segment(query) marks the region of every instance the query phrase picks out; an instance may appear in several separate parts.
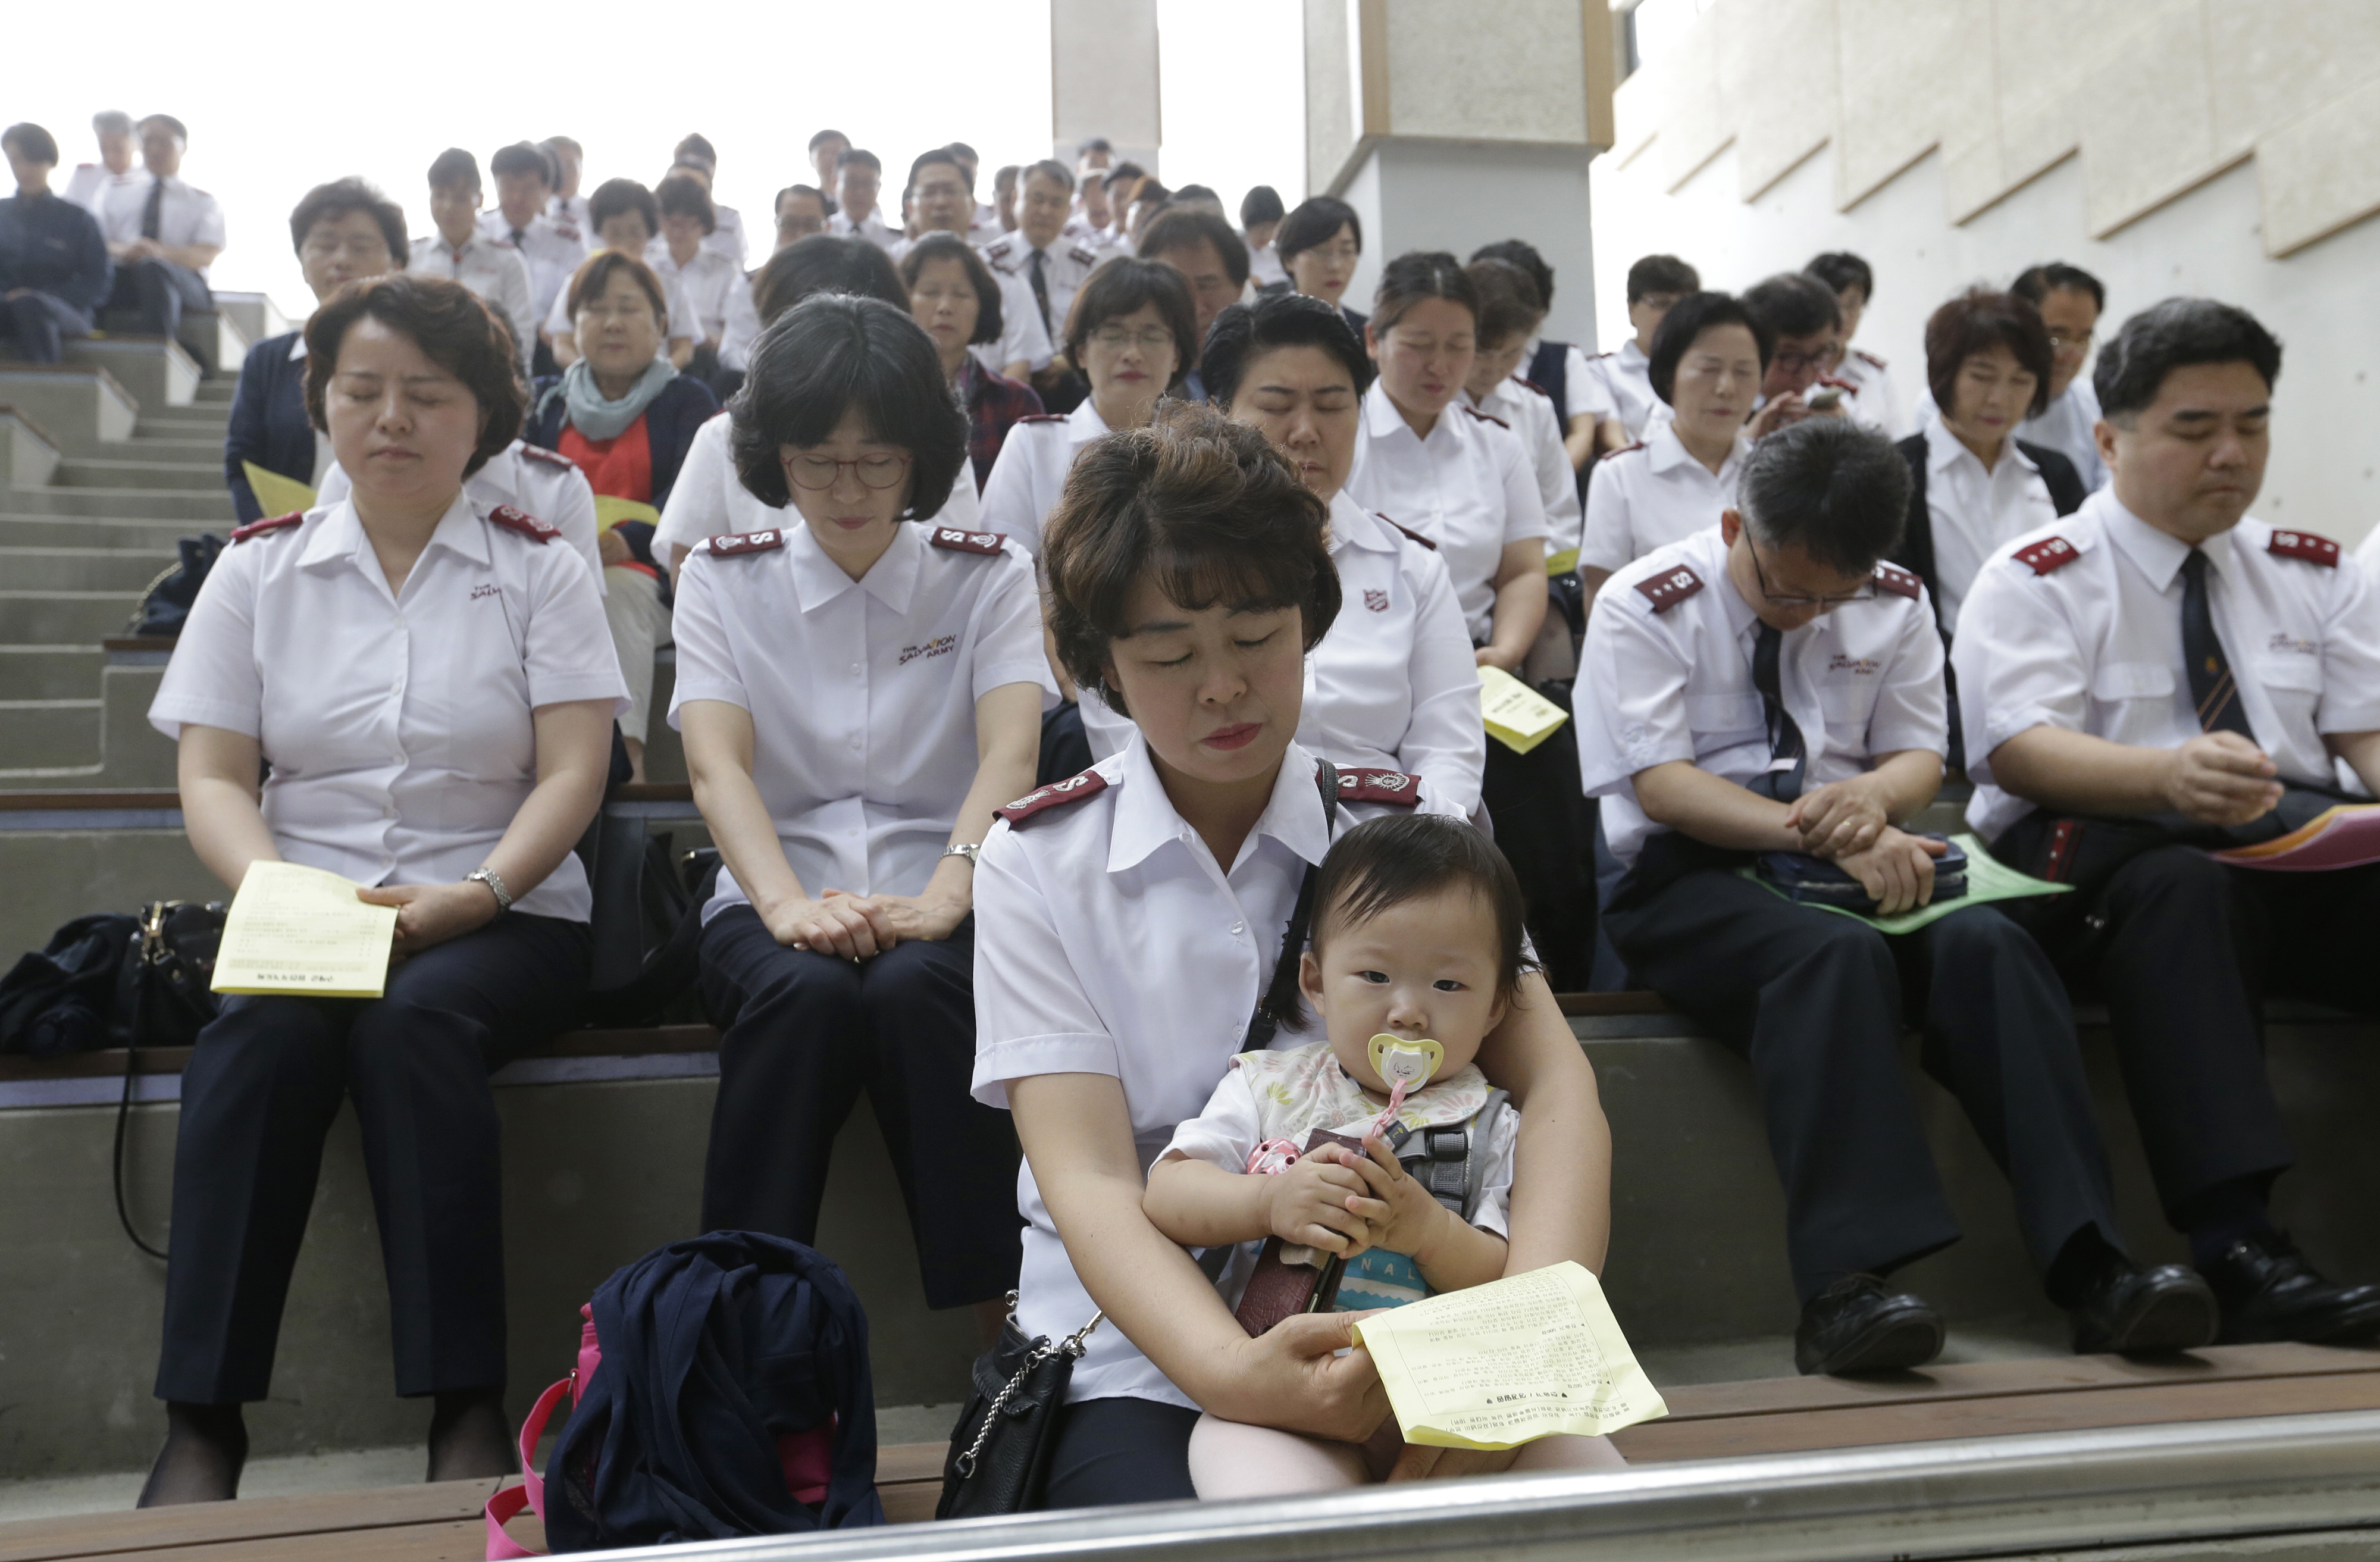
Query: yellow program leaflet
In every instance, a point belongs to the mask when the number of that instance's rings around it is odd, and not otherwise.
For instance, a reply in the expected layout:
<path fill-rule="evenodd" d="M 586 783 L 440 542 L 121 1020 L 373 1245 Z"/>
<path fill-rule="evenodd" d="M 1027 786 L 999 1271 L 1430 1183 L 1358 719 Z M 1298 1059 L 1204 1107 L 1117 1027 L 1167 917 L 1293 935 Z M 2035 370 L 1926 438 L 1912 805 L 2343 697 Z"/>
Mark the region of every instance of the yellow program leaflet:
<path fill-rule="evenodd" d="M 608 531 L 624 521 L 636 521 L 658 525 L 660 511 L 653 506 L 612 495 L 597 494 L 595 500 L 599 531 Z"/>
<path fill-rule="evenodd" d="M 1633 1354 L 1593 1274 L 1573 1261 L 1443 1295 L 1364 1319 L 1354 1326 L 1357 1339 L 1371 1352 L 1407 1443 L 1443 1447 L 1505 1449 L 1551 1434 L 1599 1435 L 1669 1413 Z"/>
<path fill-rule="evenodd" d="M 305 483 L 266 470 L 251 461 L 243 461 L 243 472 L 265 517 L 276 517 L 294 512 L 309 511 L 316 506 L 318 491 Z"/>
<path fill-rule="evenodd" d="M 366 904 L 356 899 L 357 885 L 334 873 L 287 862 L 258 862 L 249 867 L 227 913 L 212 986 L 218 995 L 304 994 L 320 996 L 377 998 L 383 993 L 398 909 Z"/>
<path fill-rule="evenodd" d="M 1483 665 L 1478 669 L 1483 716 L 1488 734 L 1518 753 L 1528 753 L 1569 719 L 1567 713 L 1532 689 L 1526 683 L 1500 668 Z"/>

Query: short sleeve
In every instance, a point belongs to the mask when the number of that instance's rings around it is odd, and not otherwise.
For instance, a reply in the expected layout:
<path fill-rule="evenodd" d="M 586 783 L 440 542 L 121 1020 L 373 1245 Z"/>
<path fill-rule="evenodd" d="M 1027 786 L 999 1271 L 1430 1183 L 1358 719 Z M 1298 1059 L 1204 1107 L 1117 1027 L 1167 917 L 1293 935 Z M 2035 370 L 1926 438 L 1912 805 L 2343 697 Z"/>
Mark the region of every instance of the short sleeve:
<path fill-rule="evenodd" d="M 1950 659 L 1957 677 L 1968 774 L 1978 782 L 1991 782 L 1990 755 L 2010 738 L 2040 725 L 2075 731 L 2087 730 L 2090 667 L 2055 585 L 2024 572 L 2003 555 L 1985 564 L 1963 602 Z"/>
<path fill-rule="evenodd" d="M 697 430 L 662 512 L 652 542 L 655 557 L 666 562 L 666 547 L 674 546 L 689 550 L 705 538 L 731 531 L 724 482 L 735 480 L 727 451 L 728 414 L 715 415 Z"/>
<path fill-rule="evenodd" d="M 557 470 L 553 490 L 552 514 L 540 517 L 560 531 L 565 543 L 587 563 L 592 578 L 597 581 L 599 595 L 603 594 L 601 561 L 599 536 L 599 523 L 592 489 L 583 473 L 574 468 L 566 472 Z"/>
<path fill-rule="evenodd" d="M 671 626 L 676 649 L 676 674 L 668 719 L 674 729 L 681 726 L 680 712 L 688 701 L 709 700 L 733 704 L 750 712 L 752 701 L 722 616 L 713 576 L 721 565 L 706 549 L 688 556 L 677 580 Z M 762 561 L 753 560 L 741 567 L 766 567 Z"/>
<path fill-rule="evenodd" d="M 1633 562 L 1635 555 L 1630 519 L 1630 485 L 1623 481 L 1620 470 L 1605 463 L 1588 486 L 1580 544 L 1580 565 L 1614 572 Z"/>
<path fill-rule="evenodd" d="M 530 577 L 537 593 L 527 631 L 524 662 L 531 708 L 578 701 L 609 700 L 615 716 L 625 713 L 631 705 L 600 593 L 575 549 L 540 546 Z"/>
<path fill-rule="evenodd" d="M 2323 691 L 2316 712 L 2316 730 L 2326 735 L 2380 730 L 2380 593 L 2362 569 L 2347 562 L 2332 571 L 2322 652 Z"/>
<path fill-rule="evenodd" d="M 1204 1161 L 1233 1173 L 1243 1173 L 1257 1145 L 1260 1129 L 1255 1097 L 1245 1071 L 1235 1065 L 1225 1073 L 1199 1115 L 1178 1125 L 1162 1155 L 1174 1155 Z"/>
<path fill-rule="evenodd" d="M 272 534 L 225 549 L 208 574 L 187 617 L 148 714 L 150 724 L 168 738 L 178 740 L 185 724 L 219 727 L 256 738 L 261 736 L 262 679 L 255 645 L 258 576 L 266 546 L 300 546 L 304 527 L 285 533 Z"/>
<path fill-rule="evenodd" d="M 1497 437 L 1489 442 L 1495 452 L 1505 499 L 1504 545 L 1545 539 L 1549 528 L 1535 470 L 1523 438 L 1512 430 L 1487 425 Z"/>
<path fill-rule="evenodd" d="M 973 698 L 979 700 L 992 689 L 1014 683 L 1031 683 L 1042 689 L 1044 711 L 1056 708 L 1060 696 L 1046 653 L 1038 591 L 1028 557 L 1021 553 L 1003 555 L 999 564 L 1000 579 L 988 590 L 978 610 L 972 687 Z"/>
<path fill-rule="evenodd" d="M 221 203 L 210 194 L 201 196 L 201 208 L 191 242 L 195 245 L 203 245 L 222 248 L 226 245 L 226 226 Z"/>
<path fill-rule="evenodd" d="M 1488 1130 L 1483 1149 L 1486 1158 L 1480 1203 L 1473 1213 L 1472 1226 L 1500 1237 L 1509 1237 L 1509 1200 L 1515 1169 L 1519 1113 L 1509 1102 L 1501 1103 Z"/>
<path fill-rule="evenodd" d="M 1029 553 L 1038 553 L 1042 519 L 1035 497 L 1038 460 L 1045 429 L 1059 429 L 1057 424 L 1021 423 L 1010 431 L 982 491 L 978 509 L 978 522 L 982 530 L 1003 532 Z"/>
<path fill-rule="evenodd" d="M 1617 418 L 1620 410 L 1602 374 L 1586 359 L 1583 351 L 1574 344 L 1566 348 L 1565 368 L 1565 394 L 1568 404 L 1566 420 L 1587 414 L 1598 418 Z"/>
<path fill-rule="evenodd" d="M 1582 785 L 1587 796 L 1621 793 L 1635 774 L 1658 764 L 1696 759 L 1693 733 L 1684 714 L 1684 695 L 1690 670 L 1689 660 L 1640 594 L 1608 584 L 1588 621 L 1574 702 Z"/>
<path fill-rule="evenodd" d="M 1099 1018 L 1052 919 L 1045 888 L 1024 845 L 1004 821 L 996 824 L 983 846 L 976 873 L 974 989 L 977 1022 L 976 1062 L 970 1092 L 976 1100 L 1004 1110 L 1008 1105 L 1006 1081 L 1050 1073 L 1121 1074 L 1116 1041 Z"/>
<path fill-rule="evenodd" d="M 1923 594 L 1901 615 L 1902 622 L 1890 665 L 1887 668 L 1869 721 L 1867 746 L 1871 756 L 1924 749 L 1941 756 L 1948 753 L 1948 698 L 1943 671 L 1946 660 L 1929 596 Z"/>

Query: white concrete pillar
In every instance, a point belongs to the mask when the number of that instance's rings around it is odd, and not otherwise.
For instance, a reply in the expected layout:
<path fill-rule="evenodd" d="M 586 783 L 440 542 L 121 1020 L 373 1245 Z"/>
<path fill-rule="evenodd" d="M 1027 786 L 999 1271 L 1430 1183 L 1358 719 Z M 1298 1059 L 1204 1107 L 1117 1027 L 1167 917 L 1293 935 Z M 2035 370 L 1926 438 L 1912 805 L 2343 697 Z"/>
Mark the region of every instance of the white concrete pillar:
<path fill-rule="evenodd" d="M 1073 166 L 1084 140 L 1102 135 L 1111 142 L 1118 161 L 1135 161 L 1153 175 L 1159 173 L 1162 129 L 1160 81 L 1160 46 L 1156 0 L 1050 0 L 1053 157 Z"/>
<path fill-rule="evenodd" d="M 1612 142 L 1613 34 L 1608 0 L 1498 0 L 1492 6 L 1428 0 L 1305 0 L 1308 188 L 1345 199 L 1364 218 L 1366 252 L 1346 298 L 1366 311 L 1384 261 L 1414 249 L 1448 250 L 1463 258 L 1483 243 L 1516 237 L 1535 245 L 1558 275 L 1546 335 L 1596 349 L 1587 164 Z"/>

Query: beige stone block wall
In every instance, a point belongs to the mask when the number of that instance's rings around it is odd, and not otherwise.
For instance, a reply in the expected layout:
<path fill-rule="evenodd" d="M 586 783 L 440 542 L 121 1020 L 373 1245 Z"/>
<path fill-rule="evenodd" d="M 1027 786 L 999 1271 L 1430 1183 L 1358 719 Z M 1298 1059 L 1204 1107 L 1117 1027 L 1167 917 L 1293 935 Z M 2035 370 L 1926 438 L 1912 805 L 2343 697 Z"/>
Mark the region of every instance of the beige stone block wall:
<path fill-rule="evenodd" d="M 1492 8 L 1427 0 L 1388 0 L 1385 20 L 1391 92 L 1390 129 L 1398 136 L 1582 144 L 1588 138 L 1582 9 L 1576 0 L 1497 0 Z"/>
<path fill-rule="evenodd" d="M 2380 206 L 2380 78 L 2376 78 L 2271 133 L 2259 143 L 2258 157 L 2265 246 L 2272 254 L 2289 254 L 2325 238 Z"/>

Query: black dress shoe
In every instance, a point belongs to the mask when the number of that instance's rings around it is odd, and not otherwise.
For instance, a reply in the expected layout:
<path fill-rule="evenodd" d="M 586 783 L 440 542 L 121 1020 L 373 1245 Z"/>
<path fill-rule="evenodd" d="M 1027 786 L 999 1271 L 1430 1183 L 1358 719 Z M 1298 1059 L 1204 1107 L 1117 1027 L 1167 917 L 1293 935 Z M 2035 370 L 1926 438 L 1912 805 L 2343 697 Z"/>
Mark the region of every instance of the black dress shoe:
<path fill-rule="evenodd" d="M 2150 1354 L 2194 1349 L 2214 1342 L 2220 1319 L 2214 1291 L 2193 1270 L 2177 1264 L 2145 1268 L 2125 1260 L 2107 1263 L 2070 1312 L 2075 1354 Z"/>
<path fill-rule="evenodd" d="M 1795 1339 L 1795 1364 L 1803 1374 L 1851 1375 L 1912 1369 L 1935 1359 L 1943 1346 L 1946 1327 L 1939 1314 L 1919 1297 L 1889 1290 L 1879 1276 L 1855 1274 L 1835 1282 L 1803 1306 Z"/>
<path fill-rule="evenodd" d="M 2202 1270 L 2221 1306 L 2220 1344 L 2287 1341 L 2328 1344 L 2362 1343 L 2380 1335 L 2380 1285 L 2345 1286 L 2329 1281 L 2312 1266 L 2285 1235 L 2270 1231 L 2236 1241 L 2214 1264 Z"/>

